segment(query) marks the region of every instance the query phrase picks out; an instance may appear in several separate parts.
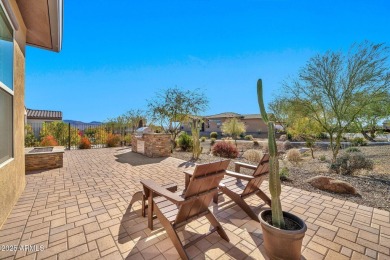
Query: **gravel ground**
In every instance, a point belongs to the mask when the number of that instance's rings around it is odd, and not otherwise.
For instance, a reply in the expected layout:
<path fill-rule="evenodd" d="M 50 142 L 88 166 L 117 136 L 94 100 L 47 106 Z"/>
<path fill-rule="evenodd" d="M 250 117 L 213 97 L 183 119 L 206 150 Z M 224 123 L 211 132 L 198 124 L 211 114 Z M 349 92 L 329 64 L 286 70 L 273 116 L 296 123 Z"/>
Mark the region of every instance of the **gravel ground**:
<path fill-rule="evenodd" d="M 368 146 L 359 148 L 366 156 L 374 161 L 374 169 L 371 171 L 363 170 L 354 174 L 353 176 L 348 176 L 336 174 L 329 171 L 329 167 L 331 156 L 331 151 L 321 150 L 316 150 L 314 154 L 316 159 L 312 159 L 309 154 L 304 154 L 301 161 L 295 165 L 287 161 L 282 153 L 280 163 L 280 167 L 285 166 L 289 168 L 289 173 L 288 180 L 283 181 L 283 185 L 291 186 L 312 192 L 323 194 L 340 199 L 344 199 L 350 201 L 360 204 L 390 211 L 390 146 Z M 348 182 L 358 190 L 359 195 L 338 194 L 330 192 L 322 191 L 313 187 L 306 182 L 309 178 L 314 177 L 319 175 L 327 176 Z M 195 163 L 205 163 L 217 160 L 220 158 L 210 155 L 210 147 L 207 143 L 202 143 L 204 152 Z M 172 157 L 181 159 L 192 162 L 191 157 L 192 154 L 188 152 L 174 151 Z M 241 156 L 244 150 L 253 148 L 252 142 L 241 142 L 238 146 Z M 234 171 L 234 161 L 238 161 L 256 164 L 256 162 L 250 162 L 240 156 L 232 161 L 228 168 Z M 321 161 L 318 159 L 321 155 L 325 155 L 326 161 Z M 260 141 L 260 147 L 254 147 L 256 149 L 260 149 L 262 145 Z"/>

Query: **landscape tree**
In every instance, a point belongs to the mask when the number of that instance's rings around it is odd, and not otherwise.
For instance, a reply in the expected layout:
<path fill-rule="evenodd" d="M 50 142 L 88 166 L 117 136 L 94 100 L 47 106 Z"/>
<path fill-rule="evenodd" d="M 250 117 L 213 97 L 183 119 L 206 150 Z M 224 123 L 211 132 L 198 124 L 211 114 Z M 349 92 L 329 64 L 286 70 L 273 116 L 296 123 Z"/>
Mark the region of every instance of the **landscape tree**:
<path fill-rule="evenodd" d="M 236 147 L 237 147 L 237 143 L 236 141 L 240 135 L 246 131 L 246 127 L 245 124 L 236 118 L 231 118 L 223 123 L 221 128 L 223 133 L 228 135 L 232 137 L 234 139 Z"/>
<path fill-rule="evenodd" d="M 281 96 L 274 98 L 268 105 L 270 116 L 269 114 L 270 120 L 271 120 L 277 123 L 283 127 L 286 130 L 290 116 L 290 100 L 286 97 Z"/>
<path fill-rule="evenodd" d="M 307 147 L 310 148 L 312 157 L 314 160 L 314 151 L 313 149 L 318 135 L 322 133 L 322 128 L 320 124 L 315 120 L 309 117 L 300 117 L 296 115 L 295 120 L 294 119 L 288 128 L 288 132 L 292 135 L 294 139 L 303 139 L 305 142 Z"/>
<path fill-rule="evenodd" d="M 362 133 L 365 138 L 370 141 L 374 141 L 375 136 L 376 132 L 380 128 L 380 122 L 389 118 L 390 118 L 390 93 L 384 91 L 383 95 L 380 95 L 378 99 L 369 104 L 357 117 L 354 123 L 354 125 L 359 132 Z"/>
<path fill-rule="evenodd" d="M 139 109 L 131 109 L 124 114 L 123 117 L 125 119 L 125 123 L 128 128 L 131 129 L 132 132 L 135 132 L 136 129 L 145 125 L 146 123 L 146 115 L 144 111 Z"/>
<path fill-rule="evenodd" d="M 342 136 L 345 132 L 356 120 L 359 116 L 369 105 L 378 100 L 383 93 L 388 93 L 390 86 L 390 75 L 388 67 L 388 53 L 389 49 L 383 44 L 374 44 L 366 41 L 360 44 L 354 44 L 346 56 L 339 52 L 328 51 L 323 55 L 319 54 L 311 58 L 304 67 L 300 70 L 298 78 L 290 82 L 286 82 L 284 85 L 286 92 L 290 94 L 292 98 L 299 101 L 298 103 L 305 111 L 310 119 L 317 121 L 330 138 L 330 145 L 333 155 L 333 161 L 336 160 L 340 147 Z"/>
<path fill-rule="evenodd" d="M 179 89 L 177 86 L 172 88 L 169 88 L 163 91 L 157 92 L 154 98 L 148 101 L 148 108 L 150 117 L 153 123 L 155 122 L 160 125 L 165 132 L 171 134 L 172 147 L 176 147 L 176 138 L 181 129 L 181 125 L 188 121 L 190 115 L 197 115 L 208 107 L 208 98 L 198 89 L 193 90 L 195 91 Z"/>

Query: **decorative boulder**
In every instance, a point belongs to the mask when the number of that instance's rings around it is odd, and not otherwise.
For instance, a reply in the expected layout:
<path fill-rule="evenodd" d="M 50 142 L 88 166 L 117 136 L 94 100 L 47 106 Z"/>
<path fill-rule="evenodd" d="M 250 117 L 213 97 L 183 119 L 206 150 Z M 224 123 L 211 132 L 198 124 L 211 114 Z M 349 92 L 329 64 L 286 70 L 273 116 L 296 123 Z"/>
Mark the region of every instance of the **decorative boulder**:
<path fill-rule="evenodd" d="M 317 177 L 310 178 L 307 182 L 311 184 L 314 187 L 323 190 L 338 193 L 350 194 L 357 195 L 358 193 L 354 187 L 350 184 L 344 181 L 334 179 L 329 177 L 321 176 L 315 176 Z"/>

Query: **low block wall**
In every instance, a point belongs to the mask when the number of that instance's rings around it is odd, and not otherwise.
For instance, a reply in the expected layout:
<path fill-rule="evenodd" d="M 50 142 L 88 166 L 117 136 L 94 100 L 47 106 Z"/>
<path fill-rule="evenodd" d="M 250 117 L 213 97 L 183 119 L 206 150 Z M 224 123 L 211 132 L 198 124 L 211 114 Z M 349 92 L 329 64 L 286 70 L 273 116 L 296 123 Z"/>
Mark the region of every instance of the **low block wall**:
<path fill-rule="evenodd" d="M 32 171 L 59 168 L 63 167 L 63 155 L 64 151 L 63 147 L 55 147 L 52 152 L 29 153 L 28 152 L 33 149 L 26 148 L 25 153 L 25 165 L 26 173 Z"/>
<path fill-rule="evenodd" d="M 145 134 L 141 137 L 132 136 L 132 151 L 143 154 L 149 157 L 169 157 L 171 153 L 171 141 L 170 143 L 171 138 L 169 134 L 159 134 L 153 133 L 155 134 Z M 139 147 L 142 145 L 144 147 Z"/>

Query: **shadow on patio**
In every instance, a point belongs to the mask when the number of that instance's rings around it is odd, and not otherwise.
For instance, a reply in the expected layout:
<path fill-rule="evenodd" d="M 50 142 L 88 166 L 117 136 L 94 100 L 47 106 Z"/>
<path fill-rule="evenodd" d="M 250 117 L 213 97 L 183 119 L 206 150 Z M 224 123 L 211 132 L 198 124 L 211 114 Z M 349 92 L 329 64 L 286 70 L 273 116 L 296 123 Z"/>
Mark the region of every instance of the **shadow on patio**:
<path fill-rule="evenodd" d="M 152 164 L 157 164 L 162 162 L 162 161 L 167 159 L 167 157 L 165 157 L 151 158 L 141 154 L 135 153 L 130 151 L 130 152 L 115 155 L 116 159 L 117 162 L 130 164 L 132 166 L 138 166 Z"/>

